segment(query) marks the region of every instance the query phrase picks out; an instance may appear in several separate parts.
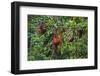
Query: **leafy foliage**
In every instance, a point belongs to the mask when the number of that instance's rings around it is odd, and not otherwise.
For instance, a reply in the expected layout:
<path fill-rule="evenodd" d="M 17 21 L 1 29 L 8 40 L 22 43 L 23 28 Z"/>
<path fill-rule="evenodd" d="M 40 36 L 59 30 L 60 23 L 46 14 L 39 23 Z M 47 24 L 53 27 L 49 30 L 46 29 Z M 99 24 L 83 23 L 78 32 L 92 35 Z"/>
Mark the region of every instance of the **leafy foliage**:
<path fill-rule="evenodd" d="M 87 58 L 88 52 L 87 44 L 88 40 L 87 41 L 88 37 L 87 33 L 88 31 L 88 18 L 86 17 L 76 17 L 72 16 L 74 17 L 68 16 L 51 16 L 35 15 L 28 15 L 28 59 L 29 61 L 38 60 L 44 60 L 61 59 L 72 59 Z M 53 41 L 53 36 L 54 38 L 53 34 L 55 29 L 57 30 L 56 32 L 57 36 L 61 34 L 61 38 L 63 39 L 59 40 L 62 42 L 58 44 L 54 47 L 52 46 L 54 46 Z M 59 55 L 57 54 L 53 54 L 54 52 L 57 53 L 54 51 L 59 51 Z"/>

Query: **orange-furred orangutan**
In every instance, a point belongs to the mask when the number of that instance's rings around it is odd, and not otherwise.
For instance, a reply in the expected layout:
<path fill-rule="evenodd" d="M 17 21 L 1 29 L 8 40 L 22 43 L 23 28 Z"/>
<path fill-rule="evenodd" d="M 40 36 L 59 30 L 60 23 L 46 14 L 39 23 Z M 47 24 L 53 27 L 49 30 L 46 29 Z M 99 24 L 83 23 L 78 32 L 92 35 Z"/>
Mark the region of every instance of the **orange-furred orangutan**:
<path fill-rule="evenodd" d="M 53 42 L 52 40 L 53 48 L 53 55 L 58 56 L 60 55 L 60 49 L 57 48 L 61 47 L 62 43 L 62 34 L 59 30 L 55 29 L 54 31 L 53 29 Z"/>
<path fill-rule="evenodd" d="M 44 22 L 40 22 L 38 26 L 37 31 L 38 33 L 43 34 L 46 32 L 46 27 Z"/>
<path fill-rule="evenodd" d="M 60 30 L 56 30 L 54 31 L 53 32 L 53 44 L 55 47 L 63 45 L 62 44 L 62 33 L 61 32 L 59 33 L 56 32 Z"/>

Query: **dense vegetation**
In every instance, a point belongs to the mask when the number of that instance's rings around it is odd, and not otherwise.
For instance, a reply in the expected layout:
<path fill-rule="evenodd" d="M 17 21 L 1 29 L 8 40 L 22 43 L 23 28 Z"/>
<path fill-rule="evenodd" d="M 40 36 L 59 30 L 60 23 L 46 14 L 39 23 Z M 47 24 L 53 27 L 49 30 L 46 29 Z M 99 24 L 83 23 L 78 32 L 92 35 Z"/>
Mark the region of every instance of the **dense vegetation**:
<path fill-rule="evenodd" d="M 73 17 L 69 16 L 50 16 L 34 15 L 28 15 L 28 59 L 29 61 L 38 60 L 44 60 L 61 59 L 72 59 L 87 58 L 88 54 L 87 46 L 88 44 L 87 45 L 88 39 L 87 41 L 88 37 L 87 33 L 88 31 L 88 18 L 86 17 L 77 17 L 71 16 Z"/>

